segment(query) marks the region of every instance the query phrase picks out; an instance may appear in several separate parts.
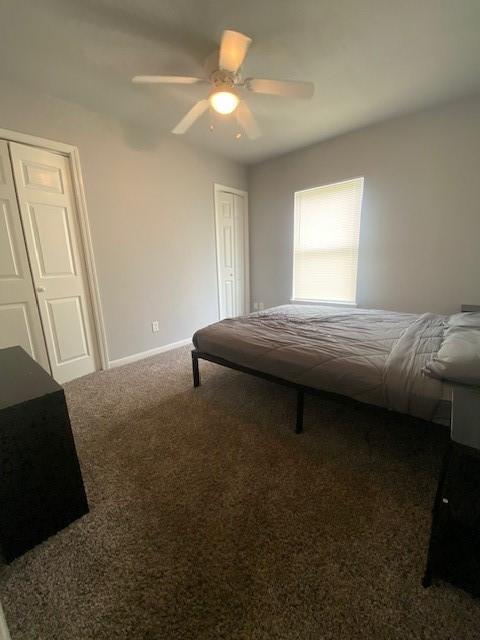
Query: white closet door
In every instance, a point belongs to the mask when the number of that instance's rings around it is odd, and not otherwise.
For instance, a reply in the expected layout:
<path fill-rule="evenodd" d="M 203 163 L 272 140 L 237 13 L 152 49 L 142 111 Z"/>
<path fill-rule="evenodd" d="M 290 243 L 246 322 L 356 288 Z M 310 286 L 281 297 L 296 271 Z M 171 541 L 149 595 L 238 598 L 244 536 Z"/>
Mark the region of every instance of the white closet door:
<path fill-rule="evenodd" d="M 45 150 L 10 142 L 13 170 L 30 262 L 53 375 L 56 380 L 61 383 L 97 370 L 98 361 L 88 288 L 85 276 L 85 269 L 68 158 Z"/>
<path fill-rule="evenodd" d="M 234 198 L 233 194 L 225 192 L 219 192 L 217 196 L 216 213 L 218 272 L 219 295 L 220 309 L 220 319 L 228 317 L 234 317 L 236 314 L 236 285 L 235 262 L 235 229 L 234 206 Z"/>
<path fill-rule="evenodd" d="M 245 286 L 246 282 L 245 259 L 245 199 L 240 195 L 224 191 L 217 191 L 215 204 L 216 220 L 217 263 L 220 319 L 241 315 L 246 312 L 245 303 Z"/>
<path fill-rule="evenodd" d="M 0 348 L 19 345 L 35 359 L 45 370 L 50 371 L 46 348 L 25 245 L 15 191 L 7 142 L 0 140 Z"/>

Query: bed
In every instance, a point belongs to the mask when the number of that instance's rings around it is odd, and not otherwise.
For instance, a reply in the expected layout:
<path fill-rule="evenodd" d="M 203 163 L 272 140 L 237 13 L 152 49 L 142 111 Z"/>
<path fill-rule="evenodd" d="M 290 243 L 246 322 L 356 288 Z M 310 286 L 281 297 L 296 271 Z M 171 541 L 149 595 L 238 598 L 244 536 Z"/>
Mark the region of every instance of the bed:
<path fill-rule="evenodd" d="M 426 313 L 421 315 L 388 311 L 313 305 L 285 305 L 241 317 L 226 319 L 198 330 L 193 337 L 194 348 L 192 355 L 194 386 L 200 385 L 199 359 L 203 359 L 295 388 L 297 392 L 296 432 L 301 432 L 303 427 L 303 402 L 305 393 L 324 393 L 385 408 L 442 424 L 449 424 L 450 412 L 450 386 L 444 382 L 425 375 L 422 370 L 440 348 L 447 316 Z"/>

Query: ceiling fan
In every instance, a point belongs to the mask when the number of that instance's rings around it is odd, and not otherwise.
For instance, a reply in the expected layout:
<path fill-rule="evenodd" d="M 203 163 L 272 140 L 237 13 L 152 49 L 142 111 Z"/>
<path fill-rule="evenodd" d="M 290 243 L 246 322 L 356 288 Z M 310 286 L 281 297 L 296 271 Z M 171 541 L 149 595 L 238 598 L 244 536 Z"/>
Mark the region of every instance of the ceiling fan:
<path fill-rule="evenodd" d="M 169 75 L 159 76 L 136 76 L 131 80 L 135 83 L 164 84 L 192 84 L 199 83 L 210 84 L 211 88 L 208 98 L 203 99 L 196 103 L 172 130 L 173 134 L 184 134 L 209 107 L 219 114 L 227 115 L 235 112 L 236 120 L 250 139 L 257 139 L 261 134 L 258 125 L 249 107 L 245 101 L 242 89 L 257 93 L 300 98 L 312 98 L 315 86 L 311 82 L 287 81 L 268 79 L 250 78 L 242 79 L 241 68 L 252 40 L 244 34 L 230 30 L 224 30 L 222 36 L 218 60 L 218 64 L 208 78 Z"/>

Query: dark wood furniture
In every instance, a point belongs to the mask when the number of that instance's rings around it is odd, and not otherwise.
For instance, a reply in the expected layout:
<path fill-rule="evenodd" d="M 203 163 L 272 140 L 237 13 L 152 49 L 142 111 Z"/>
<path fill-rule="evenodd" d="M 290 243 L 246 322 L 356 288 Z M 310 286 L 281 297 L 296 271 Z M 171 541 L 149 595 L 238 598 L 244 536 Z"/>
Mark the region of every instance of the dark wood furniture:
<path fill-rule="evenodd" d="M 480 305 L 462 304 L 461 307 L 461 312 L 480 312 Z"/>
<path fill-rule="evenodd" d="M 0 550 L 5 560 L 9 562 L 89 511 L 72 433 L 63 389 L 19 346 L 0 350 Z"/>
<path fill-rule="evenodd" d="M 445 456 L 434 506 L 431 533 L 426 570 L 422 586 L 429 587 L 435 579 L 444 580 L 467 591 L 475 596 L 480 597 L 480 451 L 452 442 Z"/>

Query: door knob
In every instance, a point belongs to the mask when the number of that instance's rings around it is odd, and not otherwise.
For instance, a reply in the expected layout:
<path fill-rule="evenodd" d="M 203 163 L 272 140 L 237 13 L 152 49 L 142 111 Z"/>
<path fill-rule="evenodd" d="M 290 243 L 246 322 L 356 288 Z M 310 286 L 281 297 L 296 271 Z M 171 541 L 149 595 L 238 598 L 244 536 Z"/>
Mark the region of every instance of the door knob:
<path fill-rule="evenodd" d="M 45 288 L 41 286 L 37 286 L 36 289 L 37 292 L 44 292 L 45 290 Z"/>

